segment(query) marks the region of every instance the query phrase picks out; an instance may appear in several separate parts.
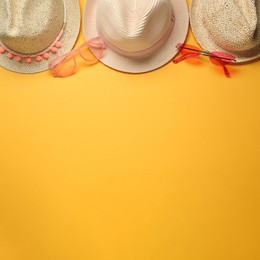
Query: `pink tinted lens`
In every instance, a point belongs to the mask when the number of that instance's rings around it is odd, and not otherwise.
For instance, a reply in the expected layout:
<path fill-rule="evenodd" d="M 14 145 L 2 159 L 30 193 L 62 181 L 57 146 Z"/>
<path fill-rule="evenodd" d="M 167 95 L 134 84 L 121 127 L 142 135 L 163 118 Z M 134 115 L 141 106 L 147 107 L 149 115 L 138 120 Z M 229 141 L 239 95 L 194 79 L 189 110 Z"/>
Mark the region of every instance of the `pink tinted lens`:
<path fill-rule="evenodd" d="M 235 62 L 235 57 L 232 55 L 226 53 L 220 52 L 211 52 L 210 55 L 211 53 L 210 59 L 212 63 L 216 65 L 221 66 L 229 64 L 233 62 Z"/>
<path fill-rule="evenodd" d="M 97 59 L 100 59 L 103 55 L 104 50 L 104 46 L 101 45 L 97 46 L 93 45 L 95 46 L 90 46 L 89 48 L 90 50 Z"/>
<path fill-rule="evenodd" d="M 68 56 L 69 55 L 65 54 L 61 56 L 60 56 L 55 59 L 50 63 L 49 64 L 49 68 L 52 69 L 53 68 L 65 60 Z"/>
<path fill-rule="evenodd" d="M 94 51 L 91 51 L 88 46 L 85 46 L 80 49 L 80 54 L 83 59 L 89 63 L 93 63 L 97 62 L 99 57 L 102 50 L 94 49 Z"/>
<path fill-rule="evenodd" d="M 52 68 L 54 73 L 54 76 L 59 77 L 67 77 L 71 75 L 75 72 L 76 68 L 76 62 L 74 58 L 75 57 L 67 57 L 67 58 L 63 60 L 63 61 Z"/>
<path fill-rule="evenodd" d="M 98 61 L 103 55 L 104 49 L 105 49 L 105 45 L 101 39 L 101 38 L 97 37 L 99 38 L 94 38 L 87 42 L 88 43 L 81 47 L 80 49 L 80 54 L 82 58 L 91 63 Z"/>

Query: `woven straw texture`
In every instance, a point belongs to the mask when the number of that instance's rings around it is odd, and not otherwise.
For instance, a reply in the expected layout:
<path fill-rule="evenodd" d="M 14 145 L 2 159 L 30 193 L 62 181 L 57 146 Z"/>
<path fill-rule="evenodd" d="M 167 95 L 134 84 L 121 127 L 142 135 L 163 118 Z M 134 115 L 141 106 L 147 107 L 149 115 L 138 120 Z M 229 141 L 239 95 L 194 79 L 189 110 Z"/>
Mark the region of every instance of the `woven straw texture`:
<path fill-rule="evenodd" d="M 109 45 L 104 55 L 101 59 L 101 62 L 110 67 L 117 70 L 132 73 L 141 73 L 150 71 L 158 68 L 169 62 L 178 52 L 177 48 L 175 47 L 177 43 L 185 41 L 187 35 L 189 22 L 188 11 L 187 5 L 185 0 L 137 0 L 133 1 L 125 0 L 88 0 L 86 4 L 83 22 L 83 28 L 86 41 L 101 34 L 105 41 L 111 43 L 117 48 L 123 51 L 132 52 L 142 51 L 155 45 L 166 35 L 169 30 L 169 26 L 172 26 L 172 14 L 174 18 L 173 27 L 165 41 L 150 53 L 144 56 L 136 57 L 130 57 L 119 52 Z"/>
<path fill-rule="evenodd" d="M 5 54 L 0 54 L 0 65 L 11 71 L 22 73 L 34 73 L 43 71 L 48 69 L 48 65 L 54 58 L 70 51 L 73 47 L 79 34 L 80 22 L 80 10 L 78 0 L 50 0 L 43 0 L 39 1 L 31 0 L 1 0 L 0 5 L 0 39 L 4 45 L 8 47 L 12 51 L 23 54 L 32 54 L 41 52 L 50 46 L 55 40 L 62 28 L 64 21 L 64 8 L 66 8 L 66 24 L 63 36 L 60 41 L 62 43 L 62 47 L 57 54 L 50 53 L 50 57 L 47 61 L 43 59 L 41 62 L 34 61 L 31 63 L 26 63 L 25 61 L 19 62 L 14 59 L 10 60 Z"/>
<path fill-rule="evenodd" d="M 190 7 L 190 17 L 191 25 L 195 38 L 201 46 L 203 48 L 210 51 L 220 51 L 230 53 L 236 57 L 237 62 L 245 62 L 253 60 L 260 57 L 260 0 L 217 0 L 219 1 L 211 0 L 192 0 Z"/>

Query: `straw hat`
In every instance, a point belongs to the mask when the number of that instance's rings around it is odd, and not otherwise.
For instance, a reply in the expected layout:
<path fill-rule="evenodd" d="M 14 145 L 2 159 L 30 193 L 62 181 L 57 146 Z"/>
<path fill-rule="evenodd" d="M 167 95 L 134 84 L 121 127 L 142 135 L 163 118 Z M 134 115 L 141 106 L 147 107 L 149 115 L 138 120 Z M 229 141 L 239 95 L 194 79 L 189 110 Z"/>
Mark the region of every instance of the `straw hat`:
<path fill-rule="evenodd" d="M 186 0 L 88 0 L 86 4 L 83 25 L 84 33 L 86 40 L 99 36 L 103 39 L 107 46 L 106 52 L 100 61 L 113 69 L 131 73 L 140 73 L 153 70 L 162 66 L 171 60 L 177 53 L 176 44 L 180 42 L 184 42 L 187 36 L 189 20 L 188 11 Z"/>
<path fill-rule="evenodd" d="M 30 0 L 0 0 L 0 65 L 11 71 L 22 73 L 34 73 L 46 70 L 48 69 L 48 63 L 58 55 L 66 53 L 72 49 L 78 36 L 80 25 L 80 10 L 78 0 L 44 0 L 40 1 Z"/>
<path fill-rule="evenodd" d="M 246 62 L 260 57 L 260 0 L 216 0 L 192 0 L 190 7 L 190 19 L 193 32 L 199 44 L 205 49 L 212 51 L 220 51 L 229 53 L 236 57 L 237 62 Z"/>

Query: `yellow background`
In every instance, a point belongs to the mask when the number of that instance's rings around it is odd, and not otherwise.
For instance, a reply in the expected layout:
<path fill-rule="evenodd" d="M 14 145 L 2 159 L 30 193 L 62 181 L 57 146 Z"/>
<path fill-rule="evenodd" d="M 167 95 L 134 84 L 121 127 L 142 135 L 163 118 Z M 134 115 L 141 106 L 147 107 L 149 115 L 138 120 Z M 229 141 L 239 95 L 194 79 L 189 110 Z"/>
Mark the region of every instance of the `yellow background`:
<path fill-rule="evenodd" d="M 66 79 L 54 79 L 49 71 L 34 75 L 19 75 L 0 68 L 0 260 L 193 260 L 260 260 L 260 252 L 260 79 L 259 62 L 229 67 L 233 78 L 227 79 L 222 72 L 205 57 L 196 65 L 186 62 L 175 65 L 171 63 L 154 72 L 140 75 L 130 75 L 114 71 L 99 63 L 90 67 L 79 61 L 79 69 L 76 75 Z M 190 31 L 187 42 L 194 44 L 194 39 Z M 81 33 L 77 46 L 84 41 Z"/>

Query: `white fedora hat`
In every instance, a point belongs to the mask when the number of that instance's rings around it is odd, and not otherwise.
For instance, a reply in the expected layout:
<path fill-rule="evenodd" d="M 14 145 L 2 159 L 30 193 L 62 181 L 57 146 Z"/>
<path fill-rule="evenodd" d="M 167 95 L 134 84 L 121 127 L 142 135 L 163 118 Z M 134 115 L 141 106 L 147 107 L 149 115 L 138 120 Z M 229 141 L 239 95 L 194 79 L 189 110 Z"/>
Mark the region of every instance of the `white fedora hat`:
<path fill-rule="evenodd" d="M 100 59 L 102 63 L 117 70 L 132 73 L 140 73 L 150 71 L 160 67 L 164 65 L 172 59 L 177 53 L 176 44 L 184 42 L 187 35 L 189 22 L 188 9 L 186 0 L 88 0 L 86 4 L 83 25 L 84 35 L 87 40 L 99 36 L 103 39 L 107 46 L 104 56 Z"/>
<path fill-rule="evenodd" d="M 12 71 L 22 73 L 34 73 L 46 70 L 48 69 L 48 63 L 58 55 L 66 53 L 72 49 L 78 36 L 80 25 L 80 10 L 78 0 L 43 0 L 39 1 L 33 0 L 0 0 L 0 65 L 5 68 Z"/>
<path fill-rule="evenodd" d="M 201 0 L 192 0 L 190 7 L 190 21 L 193 32 L 196 39 L 202 48 L 212 51 L 213 50 L 225 52 L 229 53 L 236 57 L 236 62 L 246 62 L 260 57 L 260 0 Z"/>

